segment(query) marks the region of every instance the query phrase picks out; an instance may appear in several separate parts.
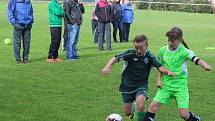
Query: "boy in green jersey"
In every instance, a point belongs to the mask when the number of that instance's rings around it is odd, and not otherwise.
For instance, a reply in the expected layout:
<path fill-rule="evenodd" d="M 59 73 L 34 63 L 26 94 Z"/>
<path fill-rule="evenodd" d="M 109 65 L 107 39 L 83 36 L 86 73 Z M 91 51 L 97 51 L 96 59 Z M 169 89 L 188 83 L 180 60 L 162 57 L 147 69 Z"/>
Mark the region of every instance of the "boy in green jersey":
<path fill-rule="evenodd" d="M 164 66 L 165 67 L 175 73 L 177 76 L 173 77 L 167 76 L 162 74 L 162 72 L 158 72 L 157 82 L 157 86 L 160 87 L 160 88 L 157 93 L 149 107 L 148 111 L 146 114 L 146 116 L 143 121 L 151 121 L 155 118 L 155 114 L 161 105 L 162 104 L 168 104 L 170 99 L 170 98 L 174 98 L 176 101 L 178 106 L 179 112 L 180 117 L 186 121 L 200 121 L 200 118 L 196 116 L 192 113 L 188 111 L 189 97 L 188 88 L 188 84 L 187 86 L 188 78 L 187 80 L 188 75 L 186 63 L 187 60 L 194 62 L 197 65 L 199 65 L 207 71 L 211 71 L 211 67 L 204 61 L 199 58 L 190 50 L 189 49 L 186 43 L 184 42 L 183 37 L 183 31 L 179 28 L 174 26 L 171 30 L 166 33 L 166 35 L 168 38 L 168 45 L 163 47 L 159 49 L 158 55 L 158 59 Z"/>
<path fill-rule="evenodd" d="M 112 65 L 122 60 L 126 61 L 125 62 L 121 76 L 121 83 L 119 89 L 119 90 L 122 94 L 122 96 L 124 104 L 124 111 L 126 116 L 128 116 L 133 117 L 132 106 L 132 105 L 135 100 L 136 104 L 136 109 L 137 121 L 142 121 L 145 115 L 144 108 L 144 102 L 145 102 L 147 98 L 148 86 L 148 78 L 152 66 L 156 67 L 159 71 L 165 74 L 170 76 L 174 76 L 175 74 L 169 71 L 163 67 L 151 53 L 148 49 L 147 51 L 148 44 L 148 40 L 146 36 L 144 35 L 138 35 L 140 36 L 136 36 L 134 40 L 134 44 L 135 48 L 134 49 L 130 49 L 120 54 L 114 55 L 116 56 L 111 59 L 110 59 L 106 66 L 103 68 L 102 73 L 107 76 L 110 72 Z"/>

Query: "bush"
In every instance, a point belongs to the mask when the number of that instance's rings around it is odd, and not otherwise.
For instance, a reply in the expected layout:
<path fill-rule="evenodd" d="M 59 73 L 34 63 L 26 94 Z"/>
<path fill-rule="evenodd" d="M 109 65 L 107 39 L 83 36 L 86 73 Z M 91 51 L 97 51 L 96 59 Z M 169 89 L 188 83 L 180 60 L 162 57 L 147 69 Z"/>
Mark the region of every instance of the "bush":
<path fill-rule="evenodd" d="M 193 3 L 194 4 L 207 4 L 205 5 L 200 5 L 184 4 L 167 4 L 170 3 L 179 3 L 177 2 L 184 3 L 189 3 L 189 0 L 149 0 L 144 2 L 138 3 L 137 2 L 136 7 L 139 9 L 144 9 L 159 10 L 176 11 L 186 12 L 197 13 L 209 13 L 209 14 L 213 13 L 212 6 L 209 5 L 211 5 L 210 2 L 203 0 L 194 0 Z M 164 2 L 162 3 L 147 3 L 149 2 Z"/>

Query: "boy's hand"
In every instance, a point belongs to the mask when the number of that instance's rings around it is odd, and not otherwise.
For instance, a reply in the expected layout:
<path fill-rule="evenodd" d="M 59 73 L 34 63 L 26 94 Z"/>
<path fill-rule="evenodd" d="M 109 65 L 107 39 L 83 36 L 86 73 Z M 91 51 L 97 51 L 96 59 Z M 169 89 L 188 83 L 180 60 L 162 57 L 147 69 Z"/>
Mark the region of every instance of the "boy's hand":
<path fill-rule="evenodd" d="M 104 76 L 108 76 L 110 73 L 111 68 L 109 67 L 105 67 L 104 69 L 103 67 L 102 73 Z"/>
<path fill-rule="evenodd" d="M 167 75 L 170 76 L 178 76 L 176 74 L 170 71 L 169 70 Z"/>
<path fill-rule="evenodd" d="M 161 89 L 162 87 L 162 81 L 161 80 L 157 80 L 157 82 L 156 86 Z"/>
<path fill-rule="evenodd" d="M 206 64 L 204 64 L 203 67 L 206 71 L 211 71 L 212 67 L 210 65 Z"/>

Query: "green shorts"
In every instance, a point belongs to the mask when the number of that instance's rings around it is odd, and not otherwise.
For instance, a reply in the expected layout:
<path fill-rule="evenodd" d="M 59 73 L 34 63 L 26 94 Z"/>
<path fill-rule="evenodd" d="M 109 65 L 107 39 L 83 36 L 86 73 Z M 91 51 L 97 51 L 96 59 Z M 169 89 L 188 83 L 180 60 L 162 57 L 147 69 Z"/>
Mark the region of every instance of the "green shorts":
<path fill-rule="evenodd" d="M 137 96 L 142 95 L 146 97 L 146 99 L 148 94 L 146 89 L 139 89 L 131 93 L 124 93 L 123 91 L 122 96 L 124 104 L 125 103 L 131 103 L 135 101 Z"/>
<path fill-rule="evenodd" d="M 159 89 L 156 95 L 153 100 L 160 103 L 165 104 L 169 104 L 171 98 L 175 99 L 177 104 L 178 108 L 188 108 L 189 106 L 189 97 L 188 88 L 181 89 L 180 91 L 176 91 L 168 90 L 164 88 L 160 88 L 162 89 Z"/>

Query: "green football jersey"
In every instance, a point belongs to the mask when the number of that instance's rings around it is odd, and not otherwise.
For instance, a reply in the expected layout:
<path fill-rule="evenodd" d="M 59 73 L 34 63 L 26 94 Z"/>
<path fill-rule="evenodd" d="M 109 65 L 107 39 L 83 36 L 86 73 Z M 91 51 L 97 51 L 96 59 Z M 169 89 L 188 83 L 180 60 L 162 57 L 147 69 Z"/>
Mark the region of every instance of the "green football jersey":
<path fill-rule="evenodd" d="M 118 62 L 124 59 L 125 63 L 123 66 L 123 68 L 121 76 L 121 83 L 119 89 L 120 92 L 126 93 L 130 93 L 134 92 L 139 89 L 148 89 L 148 79 L 152 65 L 153 66 L 157 68 L 158 68 L 162 66 L 154 56 L 148 51 L 142 56 L 138 56 L 136 55 L 136 51 L 135 49 L 131 49 L 115 56 L 117 58 Z"/>
<path fill-rule="evenodd" d="M 176 50 L 172 51 L 169 50 L 169 46 L 168 45 L 163 47 L 159 49 L 158 54 L 158 59 L 164 67 L 178 75 L 174 77 L 172 77 L 167 75 L 163 75 L 162 82 L 163 82 L 163 86 L 168 88 L 172 90 L 177 90 L 180 88 L 187 88 L 187 76 L 188 78 L 187 63 L 186 65 L 187 60 L 191 61 L 195 56 L 195 54 L 190 50 L 186 48 L 185 48 L 183 44 L 180 44 L 178 48 Z"/>

